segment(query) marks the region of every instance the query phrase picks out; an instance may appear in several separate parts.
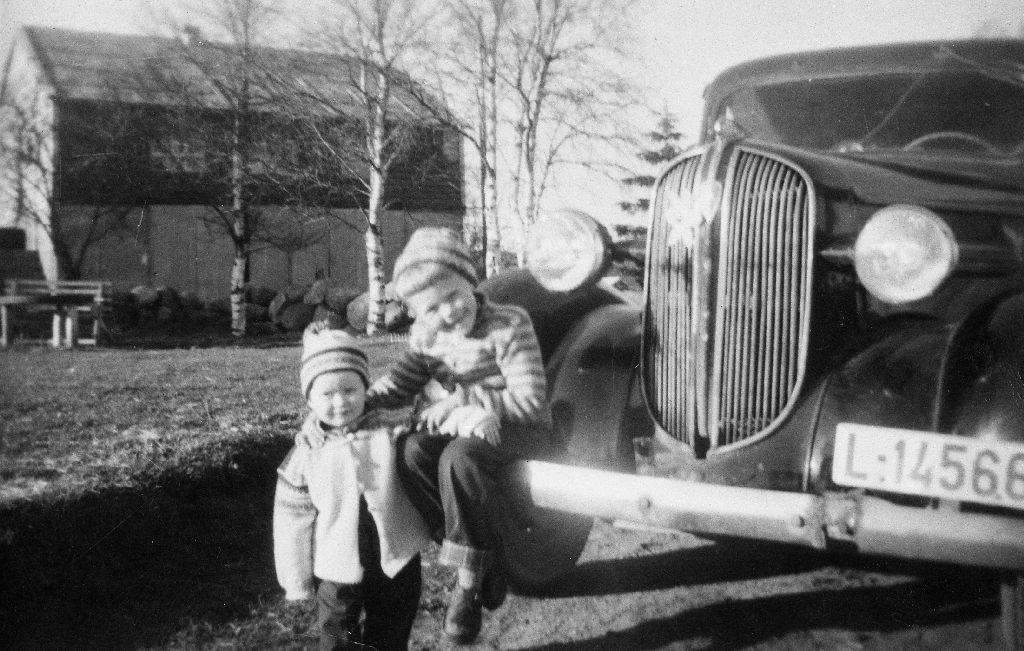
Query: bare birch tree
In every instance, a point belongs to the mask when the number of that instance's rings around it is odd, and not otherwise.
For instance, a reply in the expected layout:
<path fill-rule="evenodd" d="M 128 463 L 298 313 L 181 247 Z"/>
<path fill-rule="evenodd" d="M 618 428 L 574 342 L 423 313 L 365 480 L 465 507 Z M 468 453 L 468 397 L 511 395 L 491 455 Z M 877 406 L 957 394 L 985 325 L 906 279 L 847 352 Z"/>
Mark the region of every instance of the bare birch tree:
<path fill-rule="evenodd" d="M 435 52 L 435 67 L 428 76 L 430 97 L 440 97 L 459 118 L 452 123 L 475 149 L 479 166 L 474 197 L 480 208 L 488 276 L 498 270 L 503 224 L 502 208 L 509 208 L 523 231 L 537 218 L 542 200 L 558 167 L 574 165 L 598 169 L 607 174 L 622 167 L 610 161 L 621 157 L 620 147 L 632 142 L 628 113 L 641 102 L 639 88 L 623 75 L 626 59 L 622 47 L 632 0 L 443 0 L 449 30 Z"/>
<path fill-rule="evenodd" d="M 498 189 L 499 159 L 499 118 L 504 89 L 499 84 L 499 68 L 502 59 L 503 37 L 513 11 L 514 0 L 446 0 L 443 15 L 447 29 L 440 48 L 435 49 L 432 57 L 433 65 L 425 66 L 422 73 L 425 84 L 415 86 L 412 91 L 437 120 L 456 130 L 475 149 L 477 169 L 474 181 L 485 272 L 488 277 L 500 271 L 501 244 Z"/>
<path fill-rule="evenodd" d="M 596 167 L 604 156 L 594 156 L 594 148 L 614 146 L 631 142 L 625 125 L 629 109 L 640 94 L 637 87 L 621 73 L 626 56 L 624 48 L 624 26 L 629 23 L 626 12 L 634 3 L 629 0 L 534 0 L 520 5 L 509 30 L 509 58 L 501 68 L 503 79 L 512 92 L 511 123 L 513 134 L 513 161 L 511 165 L 511 188 L 514 210 L 524 231 L 536 220 L 555 169 L 562 165 L 575 164 Z"/>
<path fill-rule="evenodd" d="M 327 13 L 313 36 L 316 46 L 350 62 L 348 73 L 332 69 L 331 73 L 347 82 L 339 94 L 336 81 L 322 84 L 304 83 L 301 94 L 311 105 L 305 112 L 327 116 L 324 122 L 313 121 L 312 126 L 319 135 L 319 143 L 343 166 L 352 170 L 354 177 L 363 183 L 366 253 L 368 269 L 370 306 L 367 324 L 367 335 L 384 331 L 385 283 L 382 224 L 387 214 L 386 191 L 392 167 L 407 150 L 424 121 L 414 107 L 401 104 L 395 96 L 396 87 L 409 85 L 406 71 L 417 55 L 423 53 L 437 14 L 435 3 L 421 0 L 330 0 Z M 344 130 L 333 129 L 333 137 L 327 127 L 357 123 L 362 146 L 347 147 Z"/>
<path fill-rule="evenodd" d="M 280 143 L 273 143 L 273 130 L 267 128 L 268 117 L 281 113 L 281 97 L 274 94 L 274 79 L 284 76 L 279 68 L 286 63 L 279 51 L 269 48 L 282 13 L 280 0 L 216 0 L 193 4 L 184 12 L 201 27 L 182 22 L 167 12 L 158 21 L 180 37 L 167 56 L 173 64 L 157 59 L 145 70 L 145 78 L 138 80 L 137 91 L 166 106 L 166 139 L 157 142 L 169 166 L 180 171 L 195 167 L 194 156 L 199 155 L 204 173 L 220 176 L 213 184 L 224 189 L 205 204 L 209 212 L 208 221 L 230 237 L 233 247 L 233 261 L 230 279 L 231 321 L 232 333 L 242 337 L 247 331 L 244 301 L 250 255 L 257 238 L 268 180 L 273 174 L 271 160 L 281 158 Z M 207 40 L 204 32 L 214 34 Z"/>
<path fill-rule="evenodd" d="M 476 139 L 480 162 L 481 221 L 483 232 L 485 266 L 487 277 L 500 272 L 501 244 L 497 174 L 498 170 L 498 152 L 499 100 L 498 71 L 501 41 L 500 37 L 509 17 L 508 0 L 488 0 L 481 9 L 475 12 L 473 6 L 465 2 L 461 11 L 457 8 L 456 16 L 461 17 L 460 24 L 470 27 L 473 31 L 465 30 L 468 42 L 476 46 L 477 108 L 478 135 Z"/>

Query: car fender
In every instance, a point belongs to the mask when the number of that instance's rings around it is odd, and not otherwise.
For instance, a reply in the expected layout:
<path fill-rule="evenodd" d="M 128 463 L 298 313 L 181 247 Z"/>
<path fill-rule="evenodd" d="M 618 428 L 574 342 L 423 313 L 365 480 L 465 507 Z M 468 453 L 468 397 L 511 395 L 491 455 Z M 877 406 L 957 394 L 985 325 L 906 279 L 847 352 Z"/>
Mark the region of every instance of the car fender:
<path fill-rule="evenodd" d="M 1024 441 L 1024 295 L 1019 294 L 990 301 L 955 326 L 921 318 L 918 323 L 899 322 L 826 378 L 807 467 L 808 487 L 818 492 L 835 488 L 831 481 L 831 463 L 836 425 L 845 422 L 963 435 L 971 438 Z"/>
<path fill-rule="evenodd" d="M 653 425 L 641 396 L 638 373 L 641 328 L 639 306 L 626 304 L 615 304 L 601 307 L 584 315 L 569 332 L 547 365 L 550 401 L 557 431 L 568 451 L 568 461 L 572 464 L 597 468 L 634 471 L 634 464 L 631 439 L 635 436 L 653 436 Z"/>
<path fill-rule="evenodd" d="M 567 451 L 567 461 L 575 465 L 630 471 L 634 469 L 631 437 L 638 435 L 653 435 L 653 425 L 641 396 L 637 371 L 640 347 L 640 307 L 597 284 L 589 284 L 571 292 L 551 292 L 545 289 L 525 270 L 511 270 L 485 280 L 479 290 L 495 302 L 518 305 L 529 313 L 538 337 L 546 370 L 549 396 L 558 439 Z"/>
<path fill-rule="evenodd" d="M 588 284 L 569 292 L 553 292 L 546 289 L 525 269 L 511 269 L 484 280 L 477 290 L 496 303 L 516 305 L 526 310 L 531 318 L 546 364 L 579 318 L 600 307 L 624 302 L 619 297 L 596 284 Z"/>
<path fill-rule="evenodd" d="M 943 364 L 954 329 L 936 320 L 921 318 L 894 318 L 874 332 L 866 346 L 825 378 L 807 466 L 805 488 L 819 492 L 836 488 L 831 481 L 832 448 L 837 424 L 847 422 L 928 431 L 934 431 Z"/>
<path fill-rule="evenodd" d="M 967 319 L 957 331 L 945 369 L 941 390 L 943 402 L 938 418 L 940 430 L 980 439 L 1024 442 L 1024 294 L 1015 294 L 994 300 Z"/>

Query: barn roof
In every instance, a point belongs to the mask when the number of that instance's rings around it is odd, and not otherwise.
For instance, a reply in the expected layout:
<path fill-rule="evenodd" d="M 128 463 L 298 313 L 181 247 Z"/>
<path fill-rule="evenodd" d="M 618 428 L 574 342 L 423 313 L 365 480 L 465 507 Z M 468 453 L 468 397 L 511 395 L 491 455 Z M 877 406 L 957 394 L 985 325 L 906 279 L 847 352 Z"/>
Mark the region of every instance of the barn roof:
<path fill-rule="evenodd" d="M 154 36 L 90 32 L 48 27 L 26 26 L 24 31 L 40 66 L 58 98 L 166 105 L 194 104 L 213 109 L 226 108 L 236 79 L 230 72 L 240 59 L 229 44 L 206 41 L 190 45 L 178 39 Z M 363 109 L 353 85 L 359 74 L 360 65 L 355 59 L 322 52 L 260 47 L 253 50 L 253 96 L 270 111 L 279 91 L 286 83 L 353 115 L 358 115 Z M 428 120 L 432 115 L 410 90 L 413 86 L 408 77 L 402 74 L 392 92 L 393 110 Z M 306 110 L 329 112 L 322 102 L 311 101 Z M 428 98 L 436 111 L 443 110 L 432 98 Z"/>

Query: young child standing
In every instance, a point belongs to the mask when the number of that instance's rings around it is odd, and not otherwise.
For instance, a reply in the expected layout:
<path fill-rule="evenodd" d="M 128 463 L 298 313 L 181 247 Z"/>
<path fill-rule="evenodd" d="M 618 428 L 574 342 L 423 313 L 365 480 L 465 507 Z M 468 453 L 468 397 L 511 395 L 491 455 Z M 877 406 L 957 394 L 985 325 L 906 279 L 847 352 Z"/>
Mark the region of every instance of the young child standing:
<path fill-rule="evenodd" d="M 374 411 L 364 411 L 369 380 L 367 356 L 354 339 L 343 331 L 313 328 L 304 333 L 300 384 L 311 411 L 300 436 L 325 441 L 320 447 L 294 446 L 279 468 L 273 522 L 275 561 L 278 579 L 290 601 L 317 597 L 321 651 L 374 648 L 380 651 L 406 651 L 421 592 L 420 550 L 429 543 L 424 522 L 407 497 L 397 477 L 392 429 Z"/>

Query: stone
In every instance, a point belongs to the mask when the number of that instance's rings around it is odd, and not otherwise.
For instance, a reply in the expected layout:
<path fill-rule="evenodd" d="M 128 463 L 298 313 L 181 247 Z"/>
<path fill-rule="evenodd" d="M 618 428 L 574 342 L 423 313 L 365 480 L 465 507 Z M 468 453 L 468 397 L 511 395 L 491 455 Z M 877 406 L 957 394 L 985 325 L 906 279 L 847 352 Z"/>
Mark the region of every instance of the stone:
<path fill-rule="evenodd" d="M 310 288 L 310 285 L 289 285 L 280 291 L 286 295 L 289 304 L 295 302 L 301 301 Z"/>
<path fill-rule="evenodd" d="M 322 303 L 332 310 L 341 314 L 345 314 L 350 303 L 362 293 L 361 290 L 343 285 L 331 285 L 326 290 Z"/>
<path fill-rule="evenodd" d="M 156 289 L 159 297 L 159 304 L 161 308 L 165 308 L 175 313 L 179 313 L 184 310 L 180 295 L 174 287 L 166 286 L 161 286 Z"/>
<path fill-rule="evenodd" d="M 320 279 L 315 281 L 304 295 L 302 299 L 304 303 L 312 305 L 318 305 L 323 302 L 328 285 L 328 281 L 324 279 Z"/>
<path fill-rule="evenodd" d="M 268 308 L 277 295 L 277 291 L 264 286 L 252 286 L 247 288 L 248 302 L 266 308 Z"/>
<path fill-rule="evenodd" d="M 283 292 L 279 292 L 270 303 L 268 307 L 268 312 L 270 320 L 276 323 L 279 322 L 281 311 L 290 304 L 287 294 Z"/>
<path fill-rule="evenodd" d="M 331 309 L 323 304 L 316 307 L 312 322 L 317 323 L 325 322 L 328 328 L 337 329 L 344 329 L 348 322 L 345 315 Z"/>
<path fill-rule="evenodd" d="M 226 297 L 223 297 L 214 299 L 208 302 L 206 307 L 209 312 L 216 314 L 226 314 L 230 315 L 231 311 L 231 305 L 230 298 Z"/>
<path fill-rule="evenodd" d="M 403 329 L 411 324 L 412 320 L 408 315 L 408 311 L 403 303 L 395 301 L 390 301 L 386 304 L 384 315 L 385 327 L 388 332 L 395 332 Z"/>
<path fill-rule="evenodd" d="M 286 330 L 290 332 L 299 332 L 306 328 L 312 321 L 317 307 L 299 302 L 290 305 L 284 308 L 279 317 L 279 324 Z"/>
<path fill-rule="evenodd" d="M 201 311 L 203 308 L 203 303 L 197 294 L 190 292 L 186 292 L 181 295 L 181 301 L 183 306 L 186 311 L 193 313 Z"/>
<path fill-rule="evenodd" d="M 140 285 L 132 289 L 131 293 L 135 298 L 136 303 L 143 308 L 155 308 L 158 304 L 160 300 L 160 296 L 157 290 L 152 287 Z"/>
<path fill-rule="evenodd" d="M 346 315 L 349 326 L 359 332 L 365 332 L 367 323 L 369 304 L 369 293 L 363 293 L 358 296 L 349 302 L 346 311 Z"/>
<path fill-rule="evenodd" d="M 245 315 L 247 323 L 257 323 L 269 321 L 269 311 L 266 307 L 253 303 L 247 303 L 244 304 Z"/>

